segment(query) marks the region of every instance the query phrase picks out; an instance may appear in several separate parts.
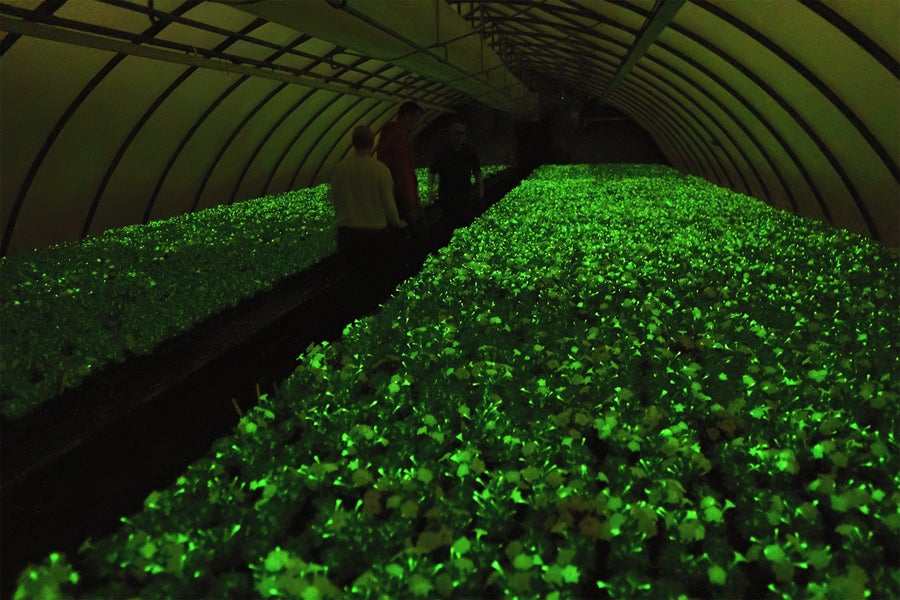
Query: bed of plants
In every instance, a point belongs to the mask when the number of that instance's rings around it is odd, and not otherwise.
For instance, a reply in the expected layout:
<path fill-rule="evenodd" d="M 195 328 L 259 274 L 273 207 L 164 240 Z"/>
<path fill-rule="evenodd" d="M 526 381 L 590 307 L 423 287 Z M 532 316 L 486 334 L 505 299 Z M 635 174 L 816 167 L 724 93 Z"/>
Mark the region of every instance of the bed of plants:
<path fill-rule="evenodd" d="M 280 280 L 303 271 L 335 251 L 334 212 L 328 197 L 330 186 L 322 185 L 139 225 L 110 230 L 77 243 L 65 244 L 0 260 L 0 321 L 3 331 L 0 341 L 0 414 L 8 418 L 21 417 L 63 390 L 77 386 L 87 375 L 108 364 L 150 352 L 163 341 L 196 325 L 200 321 L 276 284 Z M 427 170 L 417 171 L 423 201 L 427 201 Z M 485 176 L 495 175 L 506 167 L 492 166 L 483 168 Z"/>
<path fill-rule="evenodd" d="M 86 542 L 75 556 L 53 555 L 22 573 L 17 598 L 36 597 L 405 597 L 683 598 L 688 597 L 858 598 L 900 596 L 898 453 L 900 258 L 870 240 L 770 209 L 760 202 L 659 166 L 543 167 L 451 241 L 375 315 L 348 325 L 340 341 L 309 346 L 277 395 L 262 396 L 257 407 L 170 487 L 148 494 L 143 512 L 124 518 L 116 535 Z"/>

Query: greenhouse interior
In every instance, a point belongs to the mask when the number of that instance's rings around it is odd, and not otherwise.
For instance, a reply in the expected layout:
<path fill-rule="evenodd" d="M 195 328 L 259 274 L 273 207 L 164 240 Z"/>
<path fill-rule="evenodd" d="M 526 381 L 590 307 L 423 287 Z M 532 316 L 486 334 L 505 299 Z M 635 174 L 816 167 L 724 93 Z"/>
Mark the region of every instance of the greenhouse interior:
<path fill-rule="evenodd" d="M 0 598 L 430 598 L 775 598 L 900 599 L 900 1 L 886 0 L 0 0 Z"/>

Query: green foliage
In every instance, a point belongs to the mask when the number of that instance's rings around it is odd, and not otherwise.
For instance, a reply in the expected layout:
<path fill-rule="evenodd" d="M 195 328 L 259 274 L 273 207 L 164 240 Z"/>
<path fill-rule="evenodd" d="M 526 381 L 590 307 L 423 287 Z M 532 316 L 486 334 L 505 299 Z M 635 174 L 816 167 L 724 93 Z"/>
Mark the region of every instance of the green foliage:
<path fill-rule="evenodd" d="M 80 578 L 78 574 L 66 560 L 64 556 L 54 552 L 40 565 L 32 566 L 20 575 L 17 589 L 14 596 L 14 600 L 23 600 L 35 598 L 46 600 L 58 600 L 72 597 L 67 590 L 71 590 L 79 582 Z"/>
<path fill-rule="evenodd" d="M 142 512 L 125 521 L 117 534 L 84 548 L 71 563 L 84 576 L 76 592 L 101 597 L 208 597 L 213 589 L 230 596 L 353 597 L 591 597 L 601 591 L 613 597 L 831 597 L 900 596 L 900 582 L 885 559 L 900 530 L 896 425 L 900 376 L 896 334 L 900 269 L 897 259 L 869 240 L 775 211 L 753 200 L 661 167 L 619 166 L 543 167 L 428 261 L 420 275 L 403 283 L 379 314 L 348 324 L 341 342 L 310 345 L 292 376 L 170 488 L 152 493 Z"/>
<path fill-rule="evenodd" d="M 108 230 L 101 235 L 16 256 L 0 258 L 0 321 L 4 325 L 0 343 L 0 411 L 6 417 L 19 417 L 30 412 L 42 402 L 67 389 L 76 387 L 85 377 L 111 363 L 149 352 L 163 341 L 309 267 L 335 252 L 334 213 L 329 199 L 330 185 L 323 185 L 204 210 L 142 225 Z M 417 171 L 422 201 L 428 201 L 426 169 Z M 501 172 L 505 166 L 484 167 L 485 176 Z"/>

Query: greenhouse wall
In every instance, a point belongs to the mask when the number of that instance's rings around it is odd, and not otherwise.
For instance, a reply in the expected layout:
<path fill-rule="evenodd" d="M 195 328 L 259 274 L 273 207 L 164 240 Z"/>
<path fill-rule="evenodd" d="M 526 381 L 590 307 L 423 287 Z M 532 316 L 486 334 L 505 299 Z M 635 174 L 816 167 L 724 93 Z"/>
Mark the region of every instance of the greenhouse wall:
<path fill-rule="evenodd" d="M 426 110 L 425 123 L 475 102 L 529 123 L 538 117 L 540 94 L 558 89 L 581 101 L 598 99 L 626 115 L 660 147 L 663 162 L 799 215 L 815 218 L 895 246 L 900 242 L 900 117 L 897 25 L 900 6 L 891 0 L 810 2 L 804 0 L 623 2 L 609 5 L 575 2 L 478 3 L 451 0 L 341 1 L 284 2 L 88 0 L 69 1 L 9 0 L 0 3 L 2 22 L 0 121 L 3 142 L 0 223 L 3 255 L 94 235 L 104 230 L 327 182 L 334 165 L 349 149 L 348 133 L 356 124 L 383 126 L 403 100 L 417 100 Z M 563 148 L 549 159 L 564 160 L 573 154 Z"/>

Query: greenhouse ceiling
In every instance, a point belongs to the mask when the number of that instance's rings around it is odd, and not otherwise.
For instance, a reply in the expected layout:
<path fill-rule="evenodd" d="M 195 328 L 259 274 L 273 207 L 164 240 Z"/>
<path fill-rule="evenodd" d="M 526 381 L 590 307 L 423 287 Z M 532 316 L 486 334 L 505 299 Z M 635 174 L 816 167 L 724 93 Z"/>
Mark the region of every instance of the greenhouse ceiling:
<path fill-rule="evenodd" d="M 540 91 L 551 87 L 581 98 L 594 97 L 627 114 L 652 137 L 673 166 L 797 214 L 868 235 L 892 246 L 900 245 L 900 84 L 900 3 L 895 0 L 720 0 L 507 0 L 499 3 L 443 0 L 1 0 L 0 5 L 0 212 L 3 255 L 121 227 L 323 182 L 349 148 L 349 133 L 360 123 L 378 128 L 395 115 L 398 103 L 413 99 L 427 109 L 426 122 L 473 101 L 526 121 L 538 118 Z"/>

